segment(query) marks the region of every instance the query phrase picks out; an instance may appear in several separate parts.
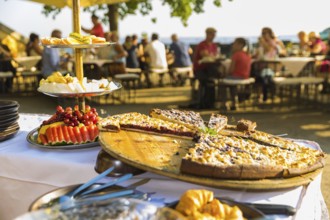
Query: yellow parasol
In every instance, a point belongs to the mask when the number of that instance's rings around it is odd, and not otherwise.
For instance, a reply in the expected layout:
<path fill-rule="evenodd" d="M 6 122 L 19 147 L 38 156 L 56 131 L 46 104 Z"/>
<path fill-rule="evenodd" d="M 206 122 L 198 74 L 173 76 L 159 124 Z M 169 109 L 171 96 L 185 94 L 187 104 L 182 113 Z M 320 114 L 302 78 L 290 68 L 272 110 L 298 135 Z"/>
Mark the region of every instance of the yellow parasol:
<path fill-rule="evenodd" d="M 31 1 L 41 3 L 43 4 L 55 6 L 59 8 L 68 7 L 73 8 L 73 1 L 71 0 L 28 0 Z M 129 1 L 127 0 L 80 0 L 80 6 L 82 7 L 86 7 L 94 5 L 105 4 L 113 4 Z"/>

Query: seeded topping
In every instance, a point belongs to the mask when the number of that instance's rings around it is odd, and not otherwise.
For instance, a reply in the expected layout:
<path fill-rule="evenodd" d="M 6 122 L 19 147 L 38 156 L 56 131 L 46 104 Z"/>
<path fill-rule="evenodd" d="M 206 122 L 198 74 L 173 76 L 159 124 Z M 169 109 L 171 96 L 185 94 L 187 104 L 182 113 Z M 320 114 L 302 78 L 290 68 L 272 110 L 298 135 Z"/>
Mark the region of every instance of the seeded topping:
<path fill-rule="evenodd" d="M 152 118 L 146 115 L 135 112 L 131 113 L 127 113 L 119 115 L 112 116 L 105 119 L 100 124 L 105 130 L 118 127 L 118 130 L 123 129 L 134 129 L 153 132 L 161 133 L 163 134 L 180 135 L 188 137 L 194 137 L 197 132 L 182 125 L 166 121 L 156 118 Z"/>
<path fill-rule="evenodd" d="M 154 118 L 157 118 L 165 120 L 172 122 L 181 124 L 187 127 L 194 129 L 204 129 L 205 127 L 204 122 L 202 118 L 199 113 L 193 111 L 179 110 L 175 109 L 165 110 L 159 109 L 155 108 L 157 109 L 152 109 L 150 112 L 150 116 Z"/>
<path fill-rule="evenodd" d="M 309 148 L 300 146 L 298 144 L 299 150 L 293 151 L 288 150 L 277 147 L 267 146 L 257 143 L 252 140 L 232 136 L 214 135 L 203 135 L 200 139 L 195 148 L 190 150 L 188 155 L 185 158 L 193 161 L 207 164 L 222 165 L 244 164 L 247 165 L 257 164 L 261 166 L 281 166 L 285 169 L 290 168 L 296 168 L 307 167 L 311 164 L 314 164 L 322 154 L 322 152 Z M 196 152 L 195 156 L 193 152 Z"/>
<path fill-rule="evenodd" d="M 227 124 L 228 120 L 226 116 L 220 114 L 216 114 L 212 113 L 208 123 L 208 128 L 215 130 L 218 134 L 219 132 L 219 131 L 225 128 Z"/>
<path fill-rule="evenodd" d="M 99 122 L 99 127 L 107 131 L 132 130 L 169 135 L 180 137 L 190 137 L 195 143 L 183 157 L 183 164 L 203 166 L 211 167 L 210 174 L 202 174 L 205 176 L 217 177 L 222 178 L 217 175 L 213 176 L 217 168 L 225 170 L 229 167 L 235 170 L 246 169 L 251 168 L 257 170 L 252 177 L 245 177 L 250 174 L 245 174 L 244 178 L 258 178 L 258 172 L 261 171 L 260 177 L 266 172 L 270 172 L 274 169 L 276 174 L 269 177 L 278 177 L 279 173 L 290 173 L 289 169 L 294 170 L 301 169 L 303 173 L 312 171 L 308 168 L 315 169 L 323 166 L 323 160 L 324 156 L 323 152 L 299 145 L 293 141 L 256 130 L 255 131 L 256 123 L 248 120 L 242 119 L 234 126 L 227 124 L 227 117 L 219 114 L 212 114 L 208 123 L 208 128 L 203 131 L 205 125 L 203 120 L 199 114 L 192 111 L 182 111 L 174 109 L 168 110 L 152 109 L 150 116 L 135 112 L 126 113 L 107 117 Z M 182 172 L 197 174 L 199 172 L 193 172 L 194 166 L 182 169 Z M 233 178 L 237 178 L 239 174 L 235 173 Z M 209 130 L 216 132 L 204 132 Z M 268 176 L 259 178 L 268 178 Z M 177 152 L 175 155 L 180 156 Z"/>

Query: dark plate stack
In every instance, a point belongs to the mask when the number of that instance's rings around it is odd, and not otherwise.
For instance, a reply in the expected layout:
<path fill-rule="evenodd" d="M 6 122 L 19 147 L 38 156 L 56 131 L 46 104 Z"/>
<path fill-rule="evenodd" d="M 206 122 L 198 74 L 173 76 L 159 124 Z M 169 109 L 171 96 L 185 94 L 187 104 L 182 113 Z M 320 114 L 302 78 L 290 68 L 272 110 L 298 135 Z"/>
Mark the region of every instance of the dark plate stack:
<path fill-rule="evenodd" d="M 19 126 L 18 121 L 19 117 L 18 110 L 19 106 L 18 102 L 9 100 L 0 100 L 0 141 L 3 141 L 13 137 L 17 134 L 19 130 Z"/>

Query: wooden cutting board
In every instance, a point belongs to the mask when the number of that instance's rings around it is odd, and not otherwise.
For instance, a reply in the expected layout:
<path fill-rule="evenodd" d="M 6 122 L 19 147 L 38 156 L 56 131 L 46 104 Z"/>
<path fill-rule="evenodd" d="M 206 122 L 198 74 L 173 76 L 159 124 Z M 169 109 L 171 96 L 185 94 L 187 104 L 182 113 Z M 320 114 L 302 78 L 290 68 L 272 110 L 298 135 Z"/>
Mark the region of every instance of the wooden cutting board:
<path fill-rule="evenodd" d="M 185 155 L 190 147 L 194 146 L 195 143 L 191 140 L 182 138 L 157 135 L 131 131 L 125 131 L 122 130 L 118 133 L 112 132 L 100 132 L 99 137 L 99 141 L 103 149 L 113 157 L 137 168 L 176 179 L 197 184 L 220 188 L 227 188 L 241 190 L 262 190 L 266 191 L 273 190 L 277 190 L 295 187 L 307 184 L 312 181 L 321 173 L 322 169 L 296 177 L 288 178 L 253 180 L 236 180 L 220 179 L 200 177 L 194 175 L 184 174 L 180 173 L 181 158 Z"/>

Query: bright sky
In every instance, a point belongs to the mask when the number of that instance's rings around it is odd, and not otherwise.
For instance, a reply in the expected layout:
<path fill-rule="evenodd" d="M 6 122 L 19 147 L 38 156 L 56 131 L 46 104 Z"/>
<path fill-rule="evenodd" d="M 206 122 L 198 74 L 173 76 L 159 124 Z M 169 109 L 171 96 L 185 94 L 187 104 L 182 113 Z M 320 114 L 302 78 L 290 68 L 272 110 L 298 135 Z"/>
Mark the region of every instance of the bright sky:
<path fill-rule="evenodd" d="M 170 18 L 169 8 L 161 5 L 160 0 L 153 0 L 154 9 L 150 16 L 145 16 L 137 15 L 128 17 L 119 23 L 119 31 L 122 37 L 134 33 L 139 35 L 145 32 L 149 34 L 156 32 L 162 37 L 169 37 L 172 33 L 176 33 L 180 36 L 189 37 L 199 37 L 204 36 L 204 31 L 206 27 L 211 26 L 215 27 L 218 31 L 217 35 L 226 37 L 231 36 L 258 36 L 262 27 L 267 26 L 271 27 L 277 36 L 286 35 L 295 35 L 301 30 L 318 32 L 330 26 L 330 15 L 329 11 L 330 5 L 330 0 L 234 0 L 230 2 L 227 0 L 223 0 L 222 7 L 218 8 L 212 5 L 213 0 L 206 0 L 205 13 L 197 15 L 193 15 L 188 22 L 188 27 L 184 27 L 178 18 Z M 42 4 L 32 2 L 24 0 L 0 0 L 0 22 L 6 25 L 25 36 L 29 36 L 30 32 L 35 32 L 42 37 L 49 36 L 53 29 L 58 28 L 62 30 L 63 36 L 67 36 L 72 30 L 72 9 L 66 8 L 60 13 L 54 21 L 51 17 L 47 18 L 41 14 L 42 8 Z M 90 14 L 85 13 L 81 13 L 81 24 L 86 27 L 90 28 L 92 24 L 90 20 Z M 150 21 L 152 17 L 157 17 L 157 23 L 155 24 Z M 104 27 L 106 31 L 110 29 L 108 27 Z"/>

